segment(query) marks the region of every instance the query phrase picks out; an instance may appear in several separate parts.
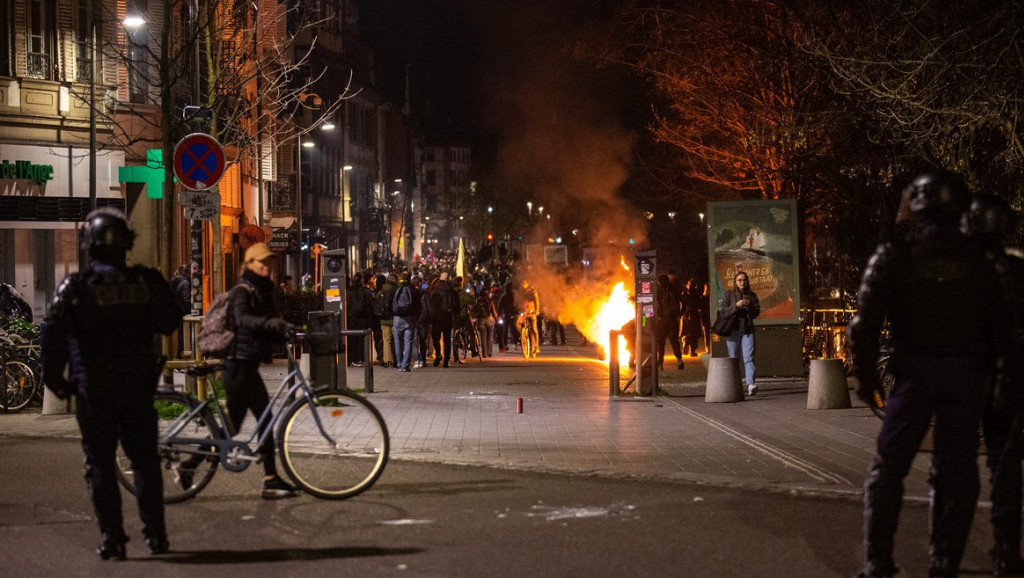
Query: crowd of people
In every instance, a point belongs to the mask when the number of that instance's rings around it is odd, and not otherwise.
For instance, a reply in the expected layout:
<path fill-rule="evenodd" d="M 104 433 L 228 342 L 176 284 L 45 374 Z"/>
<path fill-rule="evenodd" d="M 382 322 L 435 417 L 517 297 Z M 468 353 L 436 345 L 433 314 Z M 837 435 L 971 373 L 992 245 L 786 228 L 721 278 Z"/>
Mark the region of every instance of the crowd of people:
<path fill-rule="evenodd" d="M 350 280 L 346 297 L 346 322 L 349 330 L 369 329 L 373 335 L 371 351 L 365 351 L 363 338 L 357 335 L 349 336 L 347 343 L 348 365 L 357 367 L 370 363 L 405 371 L 428 366 L 447 367 L 462 362 L 453 350 L 453 337 L 457 331 L 476 336 L 470 344 L 471 354 L 483 358 L 493 357 L 495 351 L 506 352 L 519 346 L 518 323 L 532 323 L 537 335 L 543 335 L 542 327 L 549 332 L 551 344 L 565 344 L 564 327 L 553 317 L 544 322 L 540 308 L 539 293 L 528 279 L 518 279 L 510 269 L 501 269 L 500 274 L 490 275 L 479 270 L 472 276 L 456 276 L 447 270 L 415 266 L 390 273 L 358 272 Z"/>

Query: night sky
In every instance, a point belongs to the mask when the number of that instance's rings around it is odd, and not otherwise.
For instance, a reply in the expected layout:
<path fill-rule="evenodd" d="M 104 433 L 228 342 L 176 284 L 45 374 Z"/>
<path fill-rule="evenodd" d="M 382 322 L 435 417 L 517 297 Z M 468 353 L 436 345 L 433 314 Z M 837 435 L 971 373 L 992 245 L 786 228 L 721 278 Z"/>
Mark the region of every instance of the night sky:
<path fill-rule="evenodd" d="M 628 176 L 628 167 L 634 143 L 641 133 L 650 105 L 638 100 L 636 86 L 622 79 L 622 72 L 595 68 L 594 63 L 572 57 L 573 48 L 599 25 L 618 2 L 593 0 L 356 0 L 360 10 L 360 36 L 376 50 L 386 70 L 399 72 L 379 77 L 392 95 L 401 88 L 401 61 L 411 64 L 413 105 L 423 112 L 430 139 L 471 145 L 474 152 L 474 172 L 492 188 L 493 196 L 524 206 L 528 199 L 556 214 L 579 210 L 580 200 L 600 211 L 620 205 L 616 193 Z"/>

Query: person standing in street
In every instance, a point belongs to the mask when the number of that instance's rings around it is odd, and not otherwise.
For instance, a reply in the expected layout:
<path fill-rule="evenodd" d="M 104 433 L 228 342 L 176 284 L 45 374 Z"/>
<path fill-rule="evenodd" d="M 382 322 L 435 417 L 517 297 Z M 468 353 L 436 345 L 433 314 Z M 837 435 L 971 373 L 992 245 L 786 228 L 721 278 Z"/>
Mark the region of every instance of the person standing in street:
<path fill-rule="evenodd" d="M 1024 575 L 1024 561 L 1021 556 L 1022 496 L 1024 445 L 1024 379 L 1021 362 L 1024 357 L 1024 260 L 1008 253 L 1002 244 L 1013 229 L 1016 219 L 1008 203 L 995 195 L 979 194 L 972 199 L 970 207 L 961 222 L 961 232 L 979 241 L 986 256 L 997 271 L 1014 330 L 1008 345 L 1010 356 L 997 365 L 998 373 L 983 414 L 982 423 L 983 438 L 986 445 L 986 462 L 990 477 L 990 517 L 993 528 L 994 543 L 991 553 L 994 576 Z"/>
<path fill-rule="evenodd" d="M 431 315 L 431 334 L 435 355 L 433 365 L 437 367 L 443 363 L 444 368 L 449 368 L 452 354 L 452 336 L 454 320 L 458 310 L 458 298 L 452 285 L 448 279 L 450 275 L 446 272 L 441 272 L 437 285 L 431 290 L 429 308 Z"/>
<path fill-rule="evenodd" d="M 417 340 L 417 325 L 420 314 L 420 305 L 421 297 L 418 288 L 412 286 L 409 272 L 404 272 L 400 275 L 398 287 L 393 291 L 392 300 L 395 358 L 398 371 L 403 372 L 409 372 L 414 356 L 414 348 L 418 347 Z"/>
<path fill-rule="evenodd" d="M 376 279 L 376 291 L 374 295 L 375 309 L 375 316 L 377 313 L 376 309 L 379 302 L 379 323 L 381 330 L 382 342 L 382 348 L 380 356 L 382 366 L 386 368 L 394 367 L 396 363 L 394 357 L 395 349 L 393 324 L 394 314 L 391 304 L 398 281 L 392 274 L 387 276 L 379 274 Z"/>
<path fill-rule="evenodd" d="M 758 390 L 755 380 L 755 365 L 754 361 L 755 351 L 754 320 L 760 315 L 760 307 L 758 296 L 750 288 L 749 278 L 746 272 L 740 271 L 735 274 L 732 290 L 725 292 L 718 316 L 731 318 L 730 332 L 725 339 L 729 357 L 741 358 L 745 369 L 745 379 L 748 396 L 754 396 Z"/>
<path fill-rule="evenodd" d="M 860 400 L 870 400 L 880 385 L 876 367 L 881 327 L 887 318 L 891 324 L 891 366 L 895 380 L 864 486 L 864 559 L 860 578 L 892 577 L 898 570 L 893 558 L 894 542 L 903 496 L 903 483 L 927 430 L 934 421 L 929 578 L 957 577 L 980 488 L 977 466 L 978 430 L 986 398 L 986 385 L 1009 330 L 1004 302 L 997 275 L 977 242 L 961 234 L 958 224 L 971 199 L 964 183 L 955 175 L 942 171 L 920 174 L 902 193 L 913 230 L 907 239 L 880 245 L 866 267 L 858 294 L 858 311 L 847 329 Z"/>
<path fill-rule="evenodd" d="M 360 330 L 371 329 L 373 322 L 373 303 L 372 296 L 364 284 L 363 273 L 357 272 L 354 276 L 346 297 L 347 313 L 347 329 L 352 330 Z M 365 339 L 363 335 L 347 335 L 348 359 L 349 366 L 362 367 L 364 363 L 372 363 L 372 351 L 365 351 Z"/>
<path fill-rule="evenodd" d="M 663 370 L 666 339 L 670 343 L 677 362 L 678 370 L 684 369 L 683 355 L 679 338 L 680 308 L 680 302 L 673 290 L 668 275 L 663 274 L 657 276 L 657 301 L 658 305 L 655 329 L 655 336 L 657 347 L 658 368 Z"/>
<path fill-rule="evenodd" d="M 701 295 L 696 280 L 691 278 L 687 282 L 680 296 L 682 304 L 682 333 L 684 340 L 683 347 L 690 357 L 696 357 L 699 344 L 704 334 L 702 321 L 704 304 L 704 300 Z"/>
<path fill-rule="evenodd" d="M 76 416 L 82 436 L 85 477 L 101 532 L 98 553 L 102 559 L 124 560 L 128 538 L 124 530 L 121 498 L 117 478 L 116 450 L 119 441 L 132 464 L 138 507 L 146 542 L 152 554 L 161 554 L 169 550 L 163 501 L 163 483 L 157 446 L 157 420 L 153 400 L 162 364 L 154 350 L 155 334 L 171 335 L 178 328 L 184 313 L 168 282 L 157 270 L 139 265 L 127 266 L 127 253 L 134 245 L 135 234 L 122 211 L 107 207 L 92 211 L 85 220 L 82 242 L 91 262 L 85 269 L 66 278 L 58 289 L 48 317 L 43 321 L 40 336 L 44 385 L 62 400 L 77 395 Z M 70 380 L 64 377 L 68 364 Z"/>

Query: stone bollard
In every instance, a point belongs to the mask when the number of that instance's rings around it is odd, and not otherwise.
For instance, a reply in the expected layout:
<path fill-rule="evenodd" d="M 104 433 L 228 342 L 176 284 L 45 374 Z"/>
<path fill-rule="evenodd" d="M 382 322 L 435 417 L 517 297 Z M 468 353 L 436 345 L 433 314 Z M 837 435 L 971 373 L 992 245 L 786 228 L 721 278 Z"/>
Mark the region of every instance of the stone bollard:
<path fill-rule="evenodd" d="M 706 384 L 705 403 L 726 403 L 744 401 L 744 394 L 740 374 L 740 362 L 739 358 L 713 357 L 708 359 L 708 375 Z"/>
<path fill-rule="evenodd" d="M 844 366 L 842 359 L 811 359 L 807 404 L 806 408 L 810 410 L 829 409 L 843 409 L 851 407 L 851 401 L 846 379 Z"/>

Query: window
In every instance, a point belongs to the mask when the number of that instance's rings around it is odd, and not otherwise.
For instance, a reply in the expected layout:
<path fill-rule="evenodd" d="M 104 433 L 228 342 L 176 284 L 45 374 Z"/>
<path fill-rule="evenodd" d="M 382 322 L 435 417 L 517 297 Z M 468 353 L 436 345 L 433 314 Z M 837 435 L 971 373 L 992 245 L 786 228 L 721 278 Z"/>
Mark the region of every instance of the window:
<path fill-rule="evenodd" d="M 11 49 L 11 25 L 13 18 L 11 0 L 0 0 L 0 76 L 12 76 L 10 59 Z"/>
<path fill-rule="evenodd" d="M 54 34 L 55 0 L 29 0 L 28 6 L 26 38 L 27 46 L 27 75 L 32 77 L 48 79 L 53 78 L 52 45 Z"/>
<path fill-rule="evenodd" d="M 134 103 L 145 103 L 147 94 L 149 90 L 150 64 L 148 49 L 150 35 L 148 26 L 144 24 L 139 26 L 125 29 L 127 40 L 128 62 L 128 78 L 129 100 Z M 128 15 L 148 15 L 148 0 L 129 0 L 127 11 Z"/>

